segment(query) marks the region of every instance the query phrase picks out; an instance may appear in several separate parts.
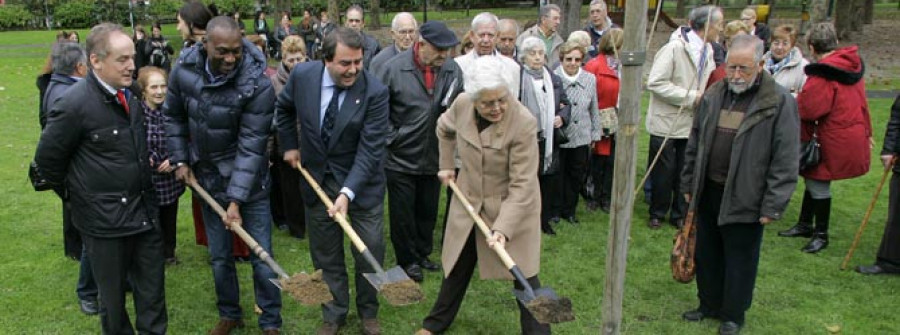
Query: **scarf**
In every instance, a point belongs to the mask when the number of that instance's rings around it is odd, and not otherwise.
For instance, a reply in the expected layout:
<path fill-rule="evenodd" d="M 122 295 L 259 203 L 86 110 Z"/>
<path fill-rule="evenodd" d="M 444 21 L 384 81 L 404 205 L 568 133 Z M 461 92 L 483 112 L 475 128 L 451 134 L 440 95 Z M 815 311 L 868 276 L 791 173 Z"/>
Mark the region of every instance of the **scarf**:
<path fill-rule="evenodd" d="M 781 61 L 775 62 L 773 57 L 771 57 L 771 50 L 770 53 L 770 57 L 766 57 L 766 61 L 764 66 L 766 71 L 773 75 L 780 70 L 790 62 L 794 53 L 792 49 Z"/>
<path fill-rule="evenodd" d="M 539 171 L 544 171 L 548 169 L 552 163 L 554 130 L 553 123 L 556 112 L 556 104 L 553 86 L 550 74 L 544 67 L 538 70 L 532 70 L 524 67 L 525 71 L 530 76 L 522 76 L 521 83 L 522 92 L 521 101 L 529 110 L 538 122 L 539 131 L 543 136 L 545 140 L 544 145 L 544 154 L 543 165 Z M 537 78 L 537 72 L 540 72 L 540 78 Z"/>
<path fill-rule="evenodd" d="M 414 64 L 416 68 L 423 72 L 424 84 L 428 94 L 431 95 L 433 94 L 435 79 L 434 73 L 433 69 L 429 66 L 420 63 L 419 58 L 419 43 L 415 43 L 413 47 L 413 58 Z"/>

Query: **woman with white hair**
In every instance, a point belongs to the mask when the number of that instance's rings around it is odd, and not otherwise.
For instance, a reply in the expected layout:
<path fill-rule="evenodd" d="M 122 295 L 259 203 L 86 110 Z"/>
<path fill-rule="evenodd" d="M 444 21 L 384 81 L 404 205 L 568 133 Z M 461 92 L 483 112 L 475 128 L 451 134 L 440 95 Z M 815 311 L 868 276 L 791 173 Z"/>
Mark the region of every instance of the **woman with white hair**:
<path fill-rule="evenodd" d="M 424 335 L 444 332 L 450 327 L 458 312 L 477 263 L 481 279 L 514 280 L 491 247 L 505 248 L 533 287 L 540 287 L 538 276 L 540 262 L 541 240 L 538 218 L 541 200 L 538 194 L 538 146 L 535 140 L 539 127 L 528 109 L 516 100 L 503 73 L 502 63 L 495 57 L 479 57 L 474 64 L 474 70 L 467 74 L 465 92 L 460 94 L 452 105 L 438 120 L 436 130 L 439 143 L 440 170 L 437 177 L 445 184 L 453 180 L 493 233 L 487 237 L 478 232 L 473 220 L 457 198 L 451 201 L 442 252 L 444 276 L 439 293 L 433 306 L 417 335 Z M 518 300 L 522 334 L 550 334 L 550 325 L 539 324 Z M 458 153 L 460 163 L 458 177 L 455 171 L 454 153 Z M 484 333 L 501 333 L 508 329 L 492 329 Z M 517 281 L 512 281 L 517 289 L 522 289 Z"/>
<path fill-rule="evenodd" d="M 591 46 L 591 38 L 588 32 L 581 30 L 578 30 L 571 32 L 567 39 L 566 43 L 572 42 L 576 43 L 585 50 L 588 50 Z M 589 53 L 584 55 L 581 66 L 585 64 L 593 58 Z M 560 55 L 562 58 L 562 50 Z"/>
<path fill-rule="evenodd" d="M 559 195 L 561 194 L 559 145 L 567 141 L 561 129 L 569 118 L 569 102 L 559 77 L 549 71 L 546 66 L 546 47 L 543 41 L 535 37 L 529 37 L 523 40 L 519 56 L 519 60 L 522 64 L 519 100 L 528 109 L 538 122 L 538 141 L 540 154 L 539 177 L 542 200 L 541 223 L 542 231 L 550 235 L 556 235 L 550 223 L 559 223 L 562 206 Z M 573 224 L 579 223 L 574 215 L 566 219 Z"/>
<path fill-rule="evenodd" d="M 560 50 L 560 66 L 554 72 L 561 80 L 570 104 L 570 122 L 562 129 L 569 141 L 560 145 L 560 152 L 562 188 L 562 201 L 561 211 L 562 217 L 568 218 L 572 221 L 577 221 L 575 217 L 580 191 L 585 182 L 588 172 L 591 143 L 601 141 L 602 129 L 600 121 L 596 90 L 597 80 L 592 73 L 582 70 L 583 59 L 587 56 L 586 48 L 578 43 L 569 41 L 563 44 Z"/>

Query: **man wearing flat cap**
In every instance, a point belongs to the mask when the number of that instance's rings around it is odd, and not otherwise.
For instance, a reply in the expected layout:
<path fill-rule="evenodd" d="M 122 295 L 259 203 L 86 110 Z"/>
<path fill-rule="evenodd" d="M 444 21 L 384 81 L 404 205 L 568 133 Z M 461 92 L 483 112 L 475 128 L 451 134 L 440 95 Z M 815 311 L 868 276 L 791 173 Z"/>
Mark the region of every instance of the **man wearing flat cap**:
<path fill-rule="evenodd" d="M 448 108 L 463 89 L 463 74 L 456 62 L 448 56 L 450 49 L 459 44 L 457 37 L 442 21 L 429 21 L 421 26 L 418 41 L 410 48 L 394 57 L 378 69 L 376 74 L 389 89 L 390 97 L 389 131 L 387 138 L 387 158 L 385 162 L 389 203 L 391 241 L 395 250 L 397 262 L 413 280 L 421 282 L 424 278 L 423 269 L 437 271 L 440 267 L 429 259 L 433 246 L 433 233 L 437 215 L 441 184 L 437 178 L 438 166 L 438 148 L 435 128 L 438 117 Z"/>

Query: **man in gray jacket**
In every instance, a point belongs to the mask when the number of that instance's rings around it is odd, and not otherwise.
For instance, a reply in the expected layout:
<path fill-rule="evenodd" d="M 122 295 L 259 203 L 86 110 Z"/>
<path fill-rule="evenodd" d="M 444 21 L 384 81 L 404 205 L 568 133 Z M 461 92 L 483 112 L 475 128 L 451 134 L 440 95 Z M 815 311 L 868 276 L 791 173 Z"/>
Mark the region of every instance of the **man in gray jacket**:
<path fill-rule="evenodd" d="M 796 186 L 799 160 L 799 117 L 795 99 L 762 68 L 763 44 L 751 35 L 735 36 L 726 59 L 726 79 L 715 84 L 704 94 L 697 109 L 687 146 L 680 187 L 689 205 L 689 212 L 696 211 L 696 277 L 700 307 L 684 313 L 683 318 L 689 321 L 701 321 L 705 316 L 722 320 L 718 334 L 738 334 L 744 322 L 744 312 L 750 308 L 758 265 L 763 226 L 781 217 Z"/>
<path fill-rule="evenodd" d="M 428 259 L 433 247 L 433 236 L 441 185 L 437 178 L 438 166 L 438 150 L 435 129 L 438 117 L 448 108 L 463 89 L 463 73 L 455 61 L 449 57 L 449 50 L 459 43 L 455 35 L 442 21 L 430 21 L 421 26 L 419 33 L 421 37 L 412 47 L 391 59 L 376 74 L 390 90 L 390 130 L 387 142 L 388 157 L 385 164 L 389 201 L 391 239 L 399 264 L 411 278 L 417 281 L 423 281 L 422 268 L 435 271 L 440 268 Z"/>

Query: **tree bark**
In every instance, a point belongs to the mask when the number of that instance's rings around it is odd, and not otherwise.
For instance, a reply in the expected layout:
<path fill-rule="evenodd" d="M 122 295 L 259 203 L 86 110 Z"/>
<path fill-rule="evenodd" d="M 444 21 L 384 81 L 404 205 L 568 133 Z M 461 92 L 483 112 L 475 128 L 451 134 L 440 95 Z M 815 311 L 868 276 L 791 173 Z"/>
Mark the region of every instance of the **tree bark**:
<path fill-rule="evenodd" d="M 810 23 L 817 23 L 822 22 L 828 20 L 827 14 L 828 8 L 828 0 L 810 0 L 809 5 Z"/>
<path fill-rule="evenodd" d="M 555 2 L 560 8 L 562 12 L 561 13 L 562 21 L 558 30 L 559 35 L 565 39 L 571 32 L 581 29 L 580 13 L 581 5 L 581 0 L 556 0 Z"/>
<path fill-rule="evenodd" d="M 863 17 L 863 0 L 846 0 L 842 1 L 836 1 L 835 6 L 835 27 L 839 40 L 851 40 L 853 36 L 853 32 L 860 32 L 862 29 Z"/>
<path fill-rule="evenodd" d="M 680 18 L 682 18 L 686 17 L 686 8 L 685 4 L 686 0 L 677 0 L 676 2 L 676 6 L 675 15 Z"/>
<path fill-rule="evenodd" d="M 381 15 L 380 0 L 369 0 L 370 8 L 369 10 L 370 14 L 366 26 L 370 30 L 377 30 L 381 29 Z"/>
<path fill-rule="evenodd" d="M 871 24 L 873 23 L 874 15 L 874 0 L 865 0 L 864 7 L 864 13 L 863 17 L 864 17 L 863 23 L 867 24 Z"/>
<path fill-rule="evenodd" d="M 341 26 L 341 21 L 339 20 L 340 16 L 338 4 L 338 1 L 328 1 L 327 10 L 329 16 L 329 20 L 337 26 Z"/>

